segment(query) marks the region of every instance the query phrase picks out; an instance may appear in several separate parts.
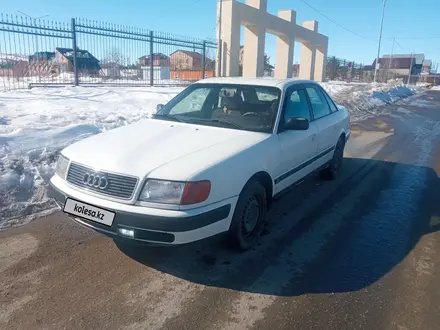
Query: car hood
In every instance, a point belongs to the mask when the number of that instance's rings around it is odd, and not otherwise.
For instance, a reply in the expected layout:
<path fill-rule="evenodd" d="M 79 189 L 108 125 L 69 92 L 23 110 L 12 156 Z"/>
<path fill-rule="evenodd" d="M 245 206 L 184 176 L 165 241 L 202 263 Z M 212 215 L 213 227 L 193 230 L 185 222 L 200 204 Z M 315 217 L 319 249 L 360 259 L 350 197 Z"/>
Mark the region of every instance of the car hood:
<path fill-rule="evenodd" d="M 152 119 L 145 119 L 136 123 L 111 130 L 85 139 L 71 145 L 63 150 L 62 154 L 72 161 L 97 169 L 136 176 L 142 178 L 164 165 L 181 160 L 182 164 L 182 171 L 190 175 L 206 167 L 207 163 L 202 162 L 194 164 L 187 163 L 191 154 L 200 153 L 209 148 L 212 154 L 212 148 L 217 148 L 222 157 L 215 157 L 219 160 L 257 143 L 268 136 L 267 134 L 222 128 L 174 122 Z"/>

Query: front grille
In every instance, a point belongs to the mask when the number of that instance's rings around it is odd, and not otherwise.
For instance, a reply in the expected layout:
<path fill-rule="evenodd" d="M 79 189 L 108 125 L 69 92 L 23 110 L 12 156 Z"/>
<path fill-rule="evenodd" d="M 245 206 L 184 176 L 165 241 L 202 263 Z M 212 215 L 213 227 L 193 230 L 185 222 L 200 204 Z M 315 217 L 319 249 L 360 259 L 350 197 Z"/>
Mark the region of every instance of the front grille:
<path fill-rule="evenodd" d="M 85 166 L 74 163 L 71 163 L 68 171 L 67 180 L 70 183 L 74 185 L 100 194 L 122 199 L 131 199 L 132 196 L 138 181 L 137 178 L 101 171 L 96 171 Z M 105 188 L 101 189 L 104 184 L 100 188 L 93 185 L 94 184 L 88 185 L 84 179 L 86 175 L 91 175 L 103 177 L 107 180 L 107 184 Z"/>

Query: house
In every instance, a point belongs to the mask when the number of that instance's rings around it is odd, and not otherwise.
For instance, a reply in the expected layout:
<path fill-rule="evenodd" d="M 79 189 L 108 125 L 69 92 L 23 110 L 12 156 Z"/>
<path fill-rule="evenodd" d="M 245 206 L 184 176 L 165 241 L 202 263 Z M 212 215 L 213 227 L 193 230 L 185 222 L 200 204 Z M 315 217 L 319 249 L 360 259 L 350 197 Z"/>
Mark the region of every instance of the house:
<path fill-rule="evenodd" d="M 431 71 L 432 65 L 432 61 L 430 60 L 424 60 L 422 66 L 422 73 L 427 74 L 429 74 Z"/>
<path fill-rule="evenodd" d="M 171 79 L 174 80 L 194 81 L 215 77 L 215 70 L 205 70 L 204 76 L 203 77 L 203 72 L 201 69 L 197 70 L 193 70 L 187 69 L 189 70 L 171 70 Z"/>
<path fill-rule="evenodd" d="M 411 65 L 412 70 L 411 75 L 419 75 L 422 71 L 423 61 L 426 59 L 423 53 L 418 54 L 401 54 L 383 55 L 384 61 L 389 64 L 391 57 L 392 61 L 391 66 L 394 68 L 393 63 L 397 65 L 396 69 L 403 69 L 404 63 L 408 65 L 405 69 L 408 69 L 412 58 L 412 67 Z M 388 70 L 394 73 L 394 69 L 391 68 Z M 406 75 L 410 72 L 407 70 Z M 374 68 L 375 63 L 374 61 L 373 66 Z M 386 67 L 382 68 L 386 70 Z M 379 61 L 380 65 L 382 63 Z M 399 73 L 400 71 L 395 72 Z M 396 59 L 397 61 L 393 60 Z"/>
<path fill-rule="evenodd" d="M 409 72 L 413 69 L 414 63 L 414 59 L 411 59 L 411 57 L 403 58 L 388 58 L 380 57 L 379 60 L 379 70 L 383 71 L 383 72 L 387 71 L 397 76 L 408 76 Z M 376 60 L 373 61 L 372 68 L 374 69 L 376 66 Z"/>
<path fill-rule="evenodd" d="M 162 53 L 153 53 L 152 56 L 148 55 L 143 56 L 139 58 L 139 62 L 140 66 L 150 66 L 151 60 L 151 56 L 153 59 L 153 66 L 169 67 L 170 65 L 170 58 L 166 55 Z"/>
<path fill-rule="evenodd" d="M 202 61 L 203 55 L 197 52 L 193 51 L 181 50 L 177 50 L 170 55 L 170 63 L 173 70 L 202 69 Z"/>
<path fill-rule="evenodd" d="M 28 58 L 29 64 L 45 62 L 54 61 L 55 59 L 55 52 L 52 52 L 44 51 L 42 52 L 37 52 L 32 55 L 31 54 Z"/>
<path fill-rule="evenodd" d="M 89 74 L 98 74 L 101 68 L 99 62 L 91 53 L 86 50 L 76 49 L 76 63 L 78 71 L 85 72 Z M 73 72 L 73 49 L 67 48 L 56 48 L 55 53 L 55 61 L 59 66 L 61 72 Z"/>
<path fill-rule="evenodd" d="M 153 66 L 153 79 L 154 81 L 159 83 L 164 80 L 169 80 L 170 78 L 170 67 L 168 66 Z M 141 66 L 142 74 L 142 79 L 145 80 L 149 81 L 150 79 L 151 67 L 149 66 Z"/>
<path fill-rule="evenodd" d="M 205 57 L 204 61 L 205 67 L 204 71 L 202 67 L 203 59 L 203 55 L 195 51 L 177 50 L 170 55 L 171 71 L 171 79 L 175 80 L 196 81 L 201 79 L 210 78 L 215 76 L 215 61 Z"/>
<path fill-rule="evenodd" d="M 113 62 L 108 62 L 110 63 L 105 63 L 101 65 L 101 72 L 104 77 L 115 78 L 119 78 L 121 75 L 121 65 L 117 63 Z"/>
<path fill-rule="evenodd" d="M 0 53 L 0 77 L 21 77 L 24 75 L 20 75 L 22 68 L 26 68 L 28 65 L 28 61 L 26 56 L 19 55 L 15 54 Z"/>

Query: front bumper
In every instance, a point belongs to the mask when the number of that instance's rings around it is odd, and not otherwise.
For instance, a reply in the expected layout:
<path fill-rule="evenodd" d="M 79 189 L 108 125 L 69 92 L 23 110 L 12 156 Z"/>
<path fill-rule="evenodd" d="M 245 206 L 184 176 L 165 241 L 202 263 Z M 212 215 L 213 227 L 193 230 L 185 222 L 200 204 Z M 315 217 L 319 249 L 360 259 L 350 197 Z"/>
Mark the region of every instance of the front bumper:
<path fill-rule="evenodd" d="M 164 216 L 156 214 L 137 213 L 120 210 L 114 207 L 110 208 L 105 204 L 105 199 L 98 203 L 96 197 L 91 197 L 81 192 L 77 191 L 68 193 L 62 190 L 53 183 L 59 180 L 53 178 L 50 183 L 50 193 L 62 209 L 67 198 L 71 198 L 94 206 L 103 208 L 109 211 L 115 212 L 115 216 L 112 225 L 108 226 L 94 221 L 69 215 L 67 215 L 77 223 L 113 238 L 120 238 L 157 244 L 175 245 L 188 243 L 203 239 L 220 233 L 228 230 L 230 225 L 232 214 L 231 210 L 236 202 L 236 198 L 231 199 L 213 207 L 197 209 L 188 211 L 182 217 L 182 212 L 178 211 L 174 211 L 177 216 L 173 216 L 173 211 L 164 211 L 168 215 Z M 134 230 L 134 237 L 128 236 L 122 234 L 119 229 Z M 142 207 L 136 207 L 141 209 L 146 210 Z M 110 203 L 114 206 L 114 202 Z"/>

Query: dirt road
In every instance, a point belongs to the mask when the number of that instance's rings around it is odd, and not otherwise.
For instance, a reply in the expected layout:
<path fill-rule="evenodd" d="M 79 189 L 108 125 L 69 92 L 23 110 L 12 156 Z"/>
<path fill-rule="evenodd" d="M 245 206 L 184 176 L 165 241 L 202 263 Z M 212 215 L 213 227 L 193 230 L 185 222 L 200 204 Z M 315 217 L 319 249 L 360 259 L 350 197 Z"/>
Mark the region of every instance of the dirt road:
<path fill-rule="evenodd" d="M 224 247 L 222 237 L 176 248 L 157 248 L 122 245 L 77 225 L 60 213 L 36 220 L 28 225 L 0 232 L 0 329 L 312 329 L 439 329 L 440 318 L 440 92 L 427 92 L 422 96 L 402 104 L 389 107 L 389 115 L 354 124 L 352 137 L 347 146 L 344 167 L 338 181 L 321 182 L 313 178 L 286 194 L 274 204 L 260 244 L 248 253 L 238 254 Z"/>

